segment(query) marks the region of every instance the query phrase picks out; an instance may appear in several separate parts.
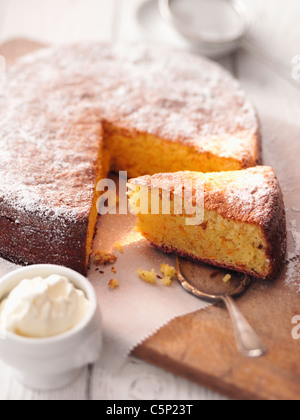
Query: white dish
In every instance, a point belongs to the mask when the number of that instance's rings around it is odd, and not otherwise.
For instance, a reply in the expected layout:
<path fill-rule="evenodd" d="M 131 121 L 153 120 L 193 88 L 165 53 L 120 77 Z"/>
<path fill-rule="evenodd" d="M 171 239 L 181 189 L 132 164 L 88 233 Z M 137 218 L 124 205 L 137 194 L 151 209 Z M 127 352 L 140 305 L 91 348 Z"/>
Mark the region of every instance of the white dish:
<path fill-rule="evenodd" d="M 162 17 L 174 28 L 192 45 L 197 48 L 200 53 L 211 58 L 218 58 L 226 55 L 238 48 L 248 31 L 250 23 L 248 14 L 245 7 L 244 3 L 238 0 L 158 0 L 159 8 Z"/>
<path fill-rule="evenodd" d="M 189 49 L 190 46 L 188 42 L 180 35 L 176 29 L 172 27 L 169 23 L 164 20 L 160 13 L 157 0 L 147 0 L 142 2 L 136 10 L 136 18 L 140 31 L 140 35 L 143 40 L 156 42 L 161 43 L 165 43 L 174 47 L 183 48 Z"/>
<path fill-rule="evenodd" d="M 7 332 L 0 338 L 0 358 L 14 369 L 18 377 L 23 384 L 33 389 L 48 390 L 60 388 L 75 380 L 85 366 L 96 361 L 99 357 L 102 346 L 102 323 L 96 294 L 91 284 L 85 277 L 70 269 L 64 267 L 52 265 L 34 265 L 11 272 L 0 280 L 0 301 L 8 295 L 10 291 L 14 288 L 24 279 L 30 279 L 38 276 L 47 277 L 53 273 L 67 277 L 76 287 L 84 292 L 90 303 L 90 307 L 86 316 L 82 322 L 66 333 L 49 338 L 38 339 L 26 338 Z"/>

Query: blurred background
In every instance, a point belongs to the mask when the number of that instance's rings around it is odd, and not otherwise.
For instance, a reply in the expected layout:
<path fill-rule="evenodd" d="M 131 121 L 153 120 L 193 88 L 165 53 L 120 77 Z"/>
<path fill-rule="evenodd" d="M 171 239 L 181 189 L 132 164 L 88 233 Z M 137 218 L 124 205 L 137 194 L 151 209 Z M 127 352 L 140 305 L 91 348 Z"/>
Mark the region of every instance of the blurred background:
<path fill-rule="evenodd" d="M 144 39 L 162 42 L 177 46 L 189 48 L 188 44 L 168 23 L 164 22 L 159 13 L 156 0 L 0 0 L 0 43 L 12 38 L 25 37 L 51 44 L 74 42 L 80 40 L 117 40 L 121 39 L 135 41 Z M 300 0 L 244 0 L 251 18 L 251 28 L 248 37 L 252 44 L 258 47 L 262 53 L 273 59 L 275 63 L 289 69 L 294 56 L 300 54 Z M 185 0 L 181 0 L 181 4 L 191 7 L 193 2 Z"/>

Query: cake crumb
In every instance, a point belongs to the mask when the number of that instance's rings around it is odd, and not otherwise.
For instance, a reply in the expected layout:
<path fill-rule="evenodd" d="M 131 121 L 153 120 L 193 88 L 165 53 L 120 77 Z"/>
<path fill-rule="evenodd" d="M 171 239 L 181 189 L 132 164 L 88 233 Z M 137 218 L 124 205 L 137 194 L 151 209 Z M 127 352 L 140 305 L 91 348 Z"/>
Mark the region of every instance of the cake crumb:
<path fill-rule="evenodd" d="M 116 268 L 114 267 L 111 268 L 112 273 L 116 274 L 117 272 Z"/>
<path fill-rule="evenodd" d="M 176 269 L 173 267 L 166 264 L 161 264 L 161 273 L 162 273 L 164 277 L 161 280 L 162 284 L 166 287 L 170 287 L 172 284 L 172 280 L 175 276 L 176 272 Z"/>
<path fill-rule="evenodd" d="M 94 261 L 97 266 L 104 266 L 108 264 L 113 264 L 117 261 L 117 257 L 115 255 L 106 253 L 102 251 L 97 251 L 94 257 Z"/>
<path fill-rule="evenodd" d="M 163 277 L 157 274 L 153 268 L 151 271 L 145 271 L 140 268 L 137 272 L 140 278 L 141 279 L 146 282 L 155 285 L 156 283 L 156 279 L 159 279 L 163 285 L 164 286 L 169 288 L 172 284 L 172 279 L 175 277 L 176 273 L 176 269 L 173 267 L 166 264 L 162 264 L 160 270 L 161 268 L 161 272 L 163 275 Z"/>
<path fill-rule="evenodd" d="M 230 274 L 228 274 L 223 278 L 223 282 L 225 283 L 229 283 L 232 277 Z"/>
<path fill-rule="evenodd" d="M 166 287 L 170 287 L 172 284 L 172 279 L 169 277 L 164 277 L 161 281 L 164 286 Z"/>
<path fill-rule="evenodd" d="M 147 283 L 154 284 L 152 285 L 156 284 L 156 279 L 157 275 L 154 269 L 150 270 L 152 271 L 147 271 L 143 270 L 140 268 L 137 272 L 138 275 L 140 279 Z"/>
<path fill-rule="evenodd" d="M 161 264 L 160 270 L 161 268 L 161 273 L 166 277 L 174 278 L 172 277 L 174 277 L 176 273 L 176 269 L 173 267 L 166 264 Z"/>
<path fill-rule="evenodd" d="M 111 279 L 108 284 L 109 288 L 113 290 L 119 287 L 120 285 L 118 280 L 116 279 Z"/>
<path fill-rule="evenodd" d="M 124 250 L 123 246 L 119 243 L 118 242 L 115 244 L 115 248 L 122 254 L 124 254 Z"/>

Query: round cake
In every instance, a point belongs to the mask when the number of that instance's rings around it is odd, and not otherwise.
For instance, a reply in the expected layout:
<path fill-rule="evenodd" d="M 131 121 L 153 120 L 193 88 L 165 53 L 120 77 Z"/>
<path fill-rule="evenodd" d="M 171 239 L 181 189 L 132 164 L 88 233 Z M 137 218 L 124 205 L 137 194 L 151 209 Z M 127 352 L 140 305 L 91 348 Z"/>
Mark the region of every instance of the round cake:
<path fill-rule="evenodd" d="M 217 64 L 193 55 L 148 44 L 83 44 L 44 49 L 25 58 L 8 70 L 6 86 L 0 97 L 0 225 L 1 233 L 0 256 L 17 263 L 57 263 L 86 274 L 97 218 L 96 202 L 99 194 L 94 190 L 98 181 L 110 171 L 127 170 L 130 177 L 186 170 L 208 172 L 238 170 L 255 166 L 260 162 L 260 141 L 258 120 L 251 104 L 246 98 L 237 81 Z"/>

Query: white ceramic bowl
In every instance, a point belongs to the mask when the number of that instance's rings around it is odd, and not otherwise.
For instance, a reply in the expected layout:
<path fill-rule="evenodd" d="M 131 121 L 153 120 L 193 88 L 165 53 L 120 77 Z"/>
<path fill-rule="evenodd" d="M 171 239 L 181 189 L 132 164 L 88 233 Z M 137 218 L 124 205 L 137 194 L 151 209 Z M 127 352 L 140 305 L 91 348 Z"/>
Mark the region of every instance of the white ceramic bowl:
<path fill-rule="evenodd" d="M 34 339 L 22 337 L 6 331 L 5 336 L 0 339 L 0 358 L 14 369 L 20 381 L 30 388 L 42 390 L 50 390 L 63 387 L 74 380 L 85 366 L 96 361 L 99 357 L 102 346 L 102 323 L 96 295 L 93 287 L 87 279 L 73 270 L 64 267 L 53 265 L 34 265 L 11 272 L 0 280 L 0 301 L 4 298 L 24 279 L 30 279 L 38 276 L 47 277 L 53 273 L 67 277 L 77 288 L 82 290 L 90 302 L 90 309 L 82 322 L 69 331 L 51 338 Z"/>
<path fill-rule="evenodd" d="M 240 23 L 236 33 L 225 35 L 226 34 L 218 35 L 218 25 L 220 24 L 220 17 L 223 21 L 224 16 L 218 7 L 218 4 L 214 4 L 212 0 L 208 3 L 213 7 L 215 19 L 211 24 L 212 28 L 217 31 L 217 34 L 213 37 L 209 36 L 203 32 L 201 34 L 201 24 L 196 30 L 192 25 L 191 27 L 185 16 L 179 16 L 178 13 L 174 13 L 171 0 L 158 0 L 159 9 L 162 16 L 173 27 L 190 43 L 197 48 L 197 51 L 206 56 L 212 58 L 218 58 L 229 54 L 238 48 L 249 30 L 250 26 L 250 17 L 244 2 L 240 0 L 228 0 L 224 2 L 228 11 L 234 12 L 235 18 Z M 194 15 L 200 13 L 190 8 L 188 10 L 190 14 Z M 187 6 L 183 0 L 181 2 Z"/>

